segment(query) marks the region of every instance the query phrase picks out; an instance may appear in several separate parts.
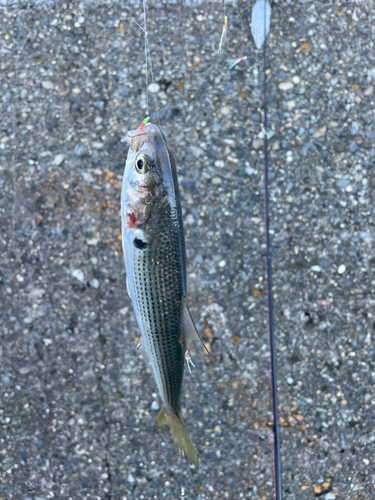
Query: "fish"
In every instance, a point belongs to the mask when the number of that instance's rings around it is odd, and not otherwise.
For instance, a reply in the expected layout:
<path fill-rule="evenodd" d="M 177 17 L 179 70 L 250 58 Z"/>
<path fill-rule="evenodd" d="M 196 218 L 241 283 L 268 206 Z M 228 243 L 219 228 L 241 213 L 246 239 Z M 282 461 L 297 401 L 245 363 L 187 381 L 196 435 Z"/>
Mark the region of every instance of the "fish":
<path fill-rule="evenodd" d="M 157 126 L 145 120 L 138 129 L 129 131 L 126 136 L 129 148 L 123 178 L 121 197 L 122 236 L 126 272 L 127 292 L 131 299 L 141 336 L 143 347 L 150 365 L 163 405 L 156 419 L 156 427 L 169 426 L 175 443 L 195 466 L 199 467 L 198 455 L 185 427 L 181 414 L 181 398 L 185 359 L 189 363 L 187 346 L 194 338 L 202 341 L 197 332 L 187 304 L 186 261 L 186 253 L 181 206 L 175 160 L 164 136 Z"/>

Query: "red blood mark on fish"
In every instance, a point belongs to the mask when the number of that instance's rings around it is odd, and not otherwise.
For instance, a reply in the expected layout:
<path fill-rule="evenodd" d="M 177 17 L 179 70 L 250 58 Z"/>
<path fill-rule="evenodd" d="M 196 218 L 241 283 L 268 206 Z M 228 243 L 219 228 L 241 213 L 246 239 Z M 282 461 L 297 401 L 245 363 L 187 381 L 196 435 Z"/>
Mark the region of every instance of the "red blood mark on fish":
<path fill-rule="evenodd" d="M 130 228 L 135 227 L 137 220 L 136 216 L 132 213 L 127 213 L 127 227 Z"/>

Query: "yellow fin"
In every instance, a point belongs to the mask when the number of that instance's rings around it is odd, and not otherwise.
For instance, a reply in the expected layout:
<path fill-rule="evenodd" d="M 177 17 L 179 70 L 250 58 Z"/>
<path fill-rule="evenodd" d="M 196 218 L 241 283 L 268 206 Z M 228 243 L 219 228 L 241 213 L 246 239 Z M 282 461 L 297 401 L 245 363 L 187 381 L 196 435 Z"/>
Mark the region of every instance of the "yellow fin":
<path fill-rule="evenodd" d="M 158 428 L 164 425 L 168 425 L 171 429 L 171 433 L 176 444 L 185 454 L 188 459 L 198 468 L 199 464 L 198 456 L 193 444 L 190 439 L 183 422 L 181 417 L 172 414 L 163 406 L 156 419 L 156 425 Z"/>

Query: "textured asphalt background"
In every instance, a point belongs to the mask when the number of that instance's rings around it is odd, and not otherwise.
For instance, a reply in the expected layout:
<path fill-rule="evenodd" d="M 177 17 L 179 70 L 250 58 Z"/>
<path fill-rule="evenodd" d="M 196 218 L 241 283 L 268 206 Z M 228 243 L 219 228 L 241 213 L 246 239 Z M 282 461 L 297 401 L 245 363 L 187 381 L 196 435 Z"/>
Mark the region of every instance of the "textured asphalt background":
<path fill-rule="evenodd" d="M 191 351 L 196 368 L 185 377 L 183 407 L 188 430 L 199 451 L 202 467 L 197 471 L 179 454 L 167 429 L 153 430 L 158 404 L 155 384 L 136 347 L 138 331 L 127 293 L 120 238 L 120 187 L 127 146 L 120 139 L 144 119 L 146 98 L 142 33 L 131 20 L 132 16 L 141 22 L 141 5 L 127 2 L 54 3 L 1 1 L 0 16 L 1 121 L 0 126 L 1 293 L 0 436 L 0 498 L 21 500 L 74 499 L 272 499 L 272 436 L 270 431 L 269 374 L 264 278 L 260 115 L 261 90 L 256 69 L 250 65 L 261 59 L 248 35 L 252 2 L 227 5 L 229 45 L 217 55 L 223 16 L 221 2 L 192 5 L 183 2 L 148 8 L 149 29 L 162 126 L 176 157 L 181 188 L 188 256 L 189 303 L 199 329 L 214 355 L 209 360 L 198 345 Z M 270 184 L 280 408 L 285 499 L 375 499 L 374 291 L 374 166 L 375 6 L 370 2 L 301 1 L 273 3 L 269 53 Z M 253 57 L 229 72 L 224 59 L 245 55 Z"/>

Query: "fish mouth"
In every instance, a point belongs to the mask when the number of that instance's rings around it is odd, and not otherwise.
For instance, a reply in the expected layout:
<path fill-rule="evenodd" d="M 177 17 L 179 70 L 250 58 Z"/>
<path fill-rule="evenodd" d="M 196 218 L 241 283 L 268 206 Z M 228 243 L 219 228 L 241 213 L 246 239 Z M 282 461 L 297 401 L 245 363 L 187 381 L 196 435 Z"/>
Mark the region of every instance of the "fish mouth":
<path fill-rule="evenodd" d="M 126 135 L 125 139 L 129 144 L 132 151 L 136 152 L 140 150 L 147 142 L 155 142 L 157 139 L 157 134 L 158 128 L 154 124 L 150 123 L 145 123 L 147 124 L 142 123 L 137 129 L 128 131 Z"/>
<path fill-rule="evenodd" d="M 148 132 L 143 129 L 139 130 L 139 127 L 138 129 L 127 132 L 126 139 L 130 146 L 130 149 L 135 152 L 139 151 L 143 146 L 147 140 L 147 138 Z"/>
<path fill-rule="evenodd" d="M 127 135 L 130 139 L 132 139 L 136 137 L 145 136 L 147 135 L 147 131 L 144 131 L 143 129 L 137 128 L 139 129 L 133 130 L 128 132 Z"/>

